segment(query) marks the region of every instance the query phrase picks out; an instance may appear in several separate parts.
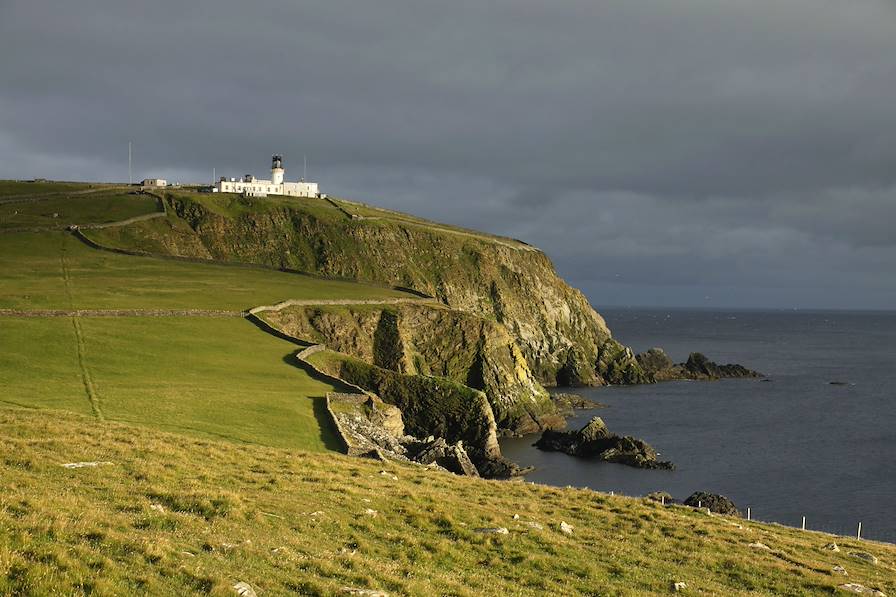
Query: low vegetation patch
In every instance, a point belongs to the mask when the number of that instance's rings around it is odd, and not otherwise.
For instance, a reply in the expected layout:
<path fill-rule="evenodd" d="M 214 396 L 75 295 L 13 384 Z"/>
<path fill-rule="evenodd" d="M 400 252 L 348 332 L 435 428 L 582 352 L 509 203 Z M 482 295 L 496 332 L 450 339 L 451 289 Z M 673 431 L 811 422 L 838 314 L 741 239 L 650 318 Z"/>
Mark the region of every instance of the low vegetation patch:
<path fill-rule="evenodd" d="M 686 582 L 686 594 L 738 595 L 759 594 L 813 595 L 835 593 L 837 585 L 852 581 L 892 594 L 896 589 L 896 547 L 843 539 L 838 553 L 823 549 L 832 537 L 783 527 L 717 517 L 686 508 L 580 490 L 464 478 L 415 466 L 401 466 L 339 456 L 194 438 L 58 412 L 0 408 L 4 440 L 0 445 L 0 594 L 232 594 L 236 582 L 248 582 L 260 596 L 286 594 L 335 595 L 344 587 L 375 589 L 394 595 L 668 595 L 674 582 Z M 72 461 L 110 461 L 107 466 L 67 469 L 59 465 Z M 877 565 L 847 555 L 859 549 L 878 557 Z M 838 565 L 849 571 L 848 579 L 831 572 Z M 769 546 L 769 551 L 750 547 L 756 541 Z"/>

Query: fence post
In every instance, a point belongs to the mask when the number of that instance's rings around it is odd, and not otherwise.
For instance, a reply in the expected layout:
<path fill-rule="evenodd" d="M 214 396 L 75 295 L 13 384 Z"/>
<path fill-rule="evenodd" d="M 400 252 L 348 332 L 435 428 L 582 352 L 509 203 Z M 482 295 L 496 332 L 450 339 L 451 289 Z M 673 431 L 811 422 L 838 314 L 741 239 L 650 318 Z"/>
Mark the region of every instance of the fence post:
<path fill-rule="evenodd" d="M 857 537 L 856 535 L 857 540 L 861 540 L 862 523 L 860 521 L 858 524 L 857 535 Z"/>
<path fill-rule="evenodd" d="M 751 521 L 751 508 L 749 507 L 747 507 L 747 520 L 750 521 Z"/>
<path fill-rule="evenodd" d="M 805 530 L 806 528 L 806 517 L 804 516 L 802 516 L 802 530 Z"/>
<path fill-rule="evenodd" d="M 665 496 L 663 495 L 661 495 L 661 503 L 664 507 L 665 503 Z"/>
<path fill-rule="evenodd" d="M 702 508 L 702 501 L 698 501 L 698 509 L 701 508 Z"/>

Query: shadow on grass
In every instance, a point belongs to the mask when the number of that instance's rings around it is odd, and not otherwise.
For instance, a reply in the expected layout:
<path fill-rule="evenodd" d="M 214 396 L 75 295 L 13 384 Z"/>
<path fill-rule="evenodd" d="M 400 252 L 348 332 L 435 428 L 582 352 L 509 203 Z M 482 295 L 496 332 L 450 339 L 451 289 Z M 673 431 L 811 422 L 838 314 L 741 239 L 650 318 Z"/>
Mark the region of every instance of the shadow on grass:
<path fill-rule="evenodd" d="M 310 398 L 313 402 L 313 412 L 319 426 L 321 440 L 326 448 L 330 450 L 345 453 L 346 447 L 337 432 L 335 425 L 326 408 L 326 396 L 311 396 Z M 334 378 L 320 374 L 312 367 L 296 358 L 295 353 L 290 352 L 282 358 L 284 363 L 303 371 L 313 379 L 332 385 L 336 392 L 354 393 L 355 389 Z"/>

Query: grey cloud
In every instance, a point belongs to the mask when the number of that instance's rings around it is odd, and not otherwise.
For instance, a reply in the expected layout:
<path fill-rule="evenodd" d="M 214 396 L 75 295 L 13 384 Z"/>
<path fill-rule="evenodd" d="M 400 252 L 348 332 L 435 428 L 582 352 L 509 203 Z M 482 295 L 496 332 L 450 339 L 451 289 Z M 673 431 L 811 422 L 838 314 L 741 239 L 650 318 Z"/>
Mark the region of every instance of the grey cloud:
<path fill-rule="evenodd" d="M 272 1 L 256 7 L 233 1 L 127 3 L 96 0 L 74 3 L 10 0 L 0 10 L 0 176 L 124 179 L 127 141 L 134 140 L 138 176 L 156 174 L 179 180 L 209 180 L 213 166 L 220 175 L 263 171 L 271 151 L 286 153 L 288 177 L 299 175 L 302 154 L 309 154 L 312 175 L 334 193 L 525 239 L 543 247 L 573 283 L 585 285 L 597 302 L 699 302 L 712 295 L 727 303 L 774 305 L 827 300 L 826 306 L 881 306 L 894 298 L 894 236 L 888 224 L 896 213 L 896 109 L 896 6 L 889 0 L 755 0 L 719 3 L 707 0 L 431 2 Z"/>

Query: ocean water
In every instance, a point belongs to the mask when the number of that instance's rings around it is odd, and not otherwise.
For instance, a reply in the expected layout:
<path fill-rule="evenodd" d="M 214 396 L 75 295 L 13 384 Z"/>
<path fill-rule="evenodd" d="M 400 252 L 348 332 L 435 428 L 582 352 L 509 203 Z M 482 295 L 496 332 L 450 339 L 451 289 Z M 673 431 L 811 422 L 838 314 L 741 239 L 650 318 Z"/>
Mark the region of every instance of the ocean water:
<path fill-rule="evenodd" d="M 578 388 L 570 390 L 609 406 L 600 410 L 578 411 L 568 428 L 579 428 L 595 415 L 601 416 L 612 432 L 644 438 L 677 467 L 675 471 L 647 471 L 610 463 L 592 462 L 557 453 L 542 452 L 531 446 L 538 436 L 501 440 L 504 455 L 521 464 L 537 467 L 527 480 L 560 486 L 573 485 L 635 496 L 662 489 L 681 500 L 698 490 L 725 494 L 741 508 L 751 507 L 753 518 L 799 527 L 802 515 L 807 517 L 807 528 L 854 536 L 860 520 L 864 537 L 896 543 L 896 312 L 821 312 L 641 310 L 601 309 L 615 337 L 638 352 L 661 345 L 676 362 L 684 361 L 690 351 L 700 351 L 719 363 L 737 362 L 766 374 L 771 381 L 725 380 L 714 382 L 674 382 L 632 387 Z M 835 380 L 848 385 L 830 385 Z"/>

